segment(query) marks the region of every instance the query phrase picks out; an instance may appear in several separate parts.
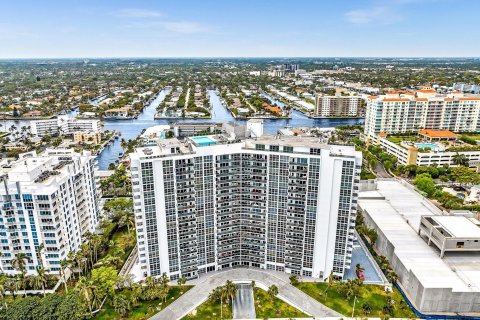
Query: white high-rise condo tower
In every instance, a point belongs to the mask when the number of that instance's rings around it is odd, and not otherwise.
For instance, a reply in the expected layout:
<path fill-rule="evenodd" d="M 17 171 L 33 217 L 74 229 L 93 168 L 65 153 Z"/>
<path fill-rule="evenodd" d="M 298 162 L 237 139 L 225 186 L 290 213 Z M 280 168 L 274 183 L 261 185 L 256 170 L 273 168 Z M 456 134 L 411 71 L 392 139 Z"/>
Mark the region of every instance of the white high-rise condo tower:
<path fill-rule="evenodd" d="M 187 138 L 183 141 L 168 139 L 160 141 L 157 146 L 140 148 L 130 155 L 140 265 L 145 275 L 158 276 L 165 272 L 174 280 L 182 275 L 191 278 L 207 272 L 238 266 L 248 266 L 325 279 L 332 273 L 342 277 L 345 269 L 350 267 L 359 179 L 362 157 L 353 147 L 321 144 L 318 138 L 262 136 L 256 139 L 230 140 L 222 135 Z"/>
<path fill-rule="evenodd" d="M 11 263 L 17 254 L 23 253 L 30 258 L 26 263 L 26 273 L 35 273 L 35 267 L 42 266 L 50 273 L 58 273 L 60 269 L 60 261 L 66 258 L 69 252 L 78 250 L 82 242 L 82 237 L 87 231 L 94 232 L 99 216 L 97 187 L 94 174 L 95 158 L 90 152 L 85 151 L 81 154 L 77 153 L 72 149 L 48 149 L 39 156 L 34 152 L 22 154 L 19 160 L 9 163 L 5 161 L 1 163 L 0 172 L 0 245 L 1 250 L 0 265 L 3 271 L 9 274 L 20 273 Z M 43 244 L 43 250 L 39 247 Z"/>

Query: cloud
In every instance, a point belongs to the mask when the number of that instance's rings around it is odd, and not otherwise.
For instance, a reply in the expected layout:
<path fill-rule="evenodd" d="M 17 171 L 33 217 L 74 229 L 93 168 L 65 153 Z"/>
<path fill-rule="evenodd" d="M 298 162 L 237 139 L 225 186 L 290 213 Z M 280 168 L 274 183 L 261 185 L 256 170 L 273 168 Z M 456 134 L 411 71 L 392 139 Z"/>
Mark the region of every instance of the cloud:
<path fill-rule="evenodd" d="M 370 9 L 366 9 L 352 10 L 345 13 L 345 17 L 347 21 L 353 24 L 392 24 L 401 21 L 403 18 L 400 13 L 396 12 L 388 7 L 375 7 Z"/>
<path fill-rule="evenodd" d="M 161 12 L 153 10 L 139 9 L 129 8 L 125 8 L 127 9 L 121 9 L 114 12 L 112 14 L 118 17 L 133 18 L 147 18 L 160 17 L 164 15 Z"/>

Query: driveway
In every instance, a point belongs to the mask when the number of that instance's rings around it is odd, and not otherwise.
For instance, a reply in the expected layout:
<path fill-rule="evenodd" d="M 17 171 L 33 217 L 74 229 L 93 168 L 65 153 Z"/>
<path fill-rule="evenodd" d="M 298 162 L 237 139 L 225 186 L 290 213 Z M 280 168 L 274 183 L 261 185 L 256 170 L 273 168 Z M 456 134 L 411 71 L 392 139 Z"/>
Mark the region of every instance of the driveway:
<path fill-rule="evenodd" d="M 374 170 L 376 175 L 380 178 L 390 178 L 392 177 L 385 169 L 382 163 L 378 162 L 375 167 Z"/>
<path fill-rule="evenodd" d="M 256 269 L 235 268 L 209 273 L 197 279 L 188 282 L 189 285 L 194 285 L 194 287 L 164 309 L 149 319 L 156 320 L 175 320 L 180 319 L 192 311 L 208 299 L 209 293 L 215 288 L 224 285 L 228 279 L 236 283 L 242 283 L 249 284 L 253 279 L 258 287 L 268 291 L 268 287 L 274 284 L 278 287 L 278 297 L 303 312 L 314 317 L 341 317 L 342 315 L 325 306 L 290 284 L 288 278 L 290 275 L 286 273 Z"/>

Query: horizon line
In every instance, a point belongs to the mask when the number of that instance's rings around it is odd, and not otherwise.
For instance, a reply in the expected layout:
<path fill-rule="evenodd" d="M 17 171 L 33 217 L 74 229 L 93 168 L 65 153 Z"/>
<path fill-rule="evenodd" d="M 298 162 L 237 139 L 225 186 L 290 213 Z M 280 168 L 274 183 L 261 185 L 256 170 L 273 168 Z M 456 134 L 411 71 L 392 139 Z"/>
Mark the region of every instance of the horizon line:
<path fill-rule="evenodd" d="M 167 56 L 163 57 L 159 56 L 87 56 L 82 57 L 67 56 L 63 57 L 10 57 L 0 58 L 0 61 L 5 60 L 44 60 L 67 59 L 321 59 L 327 58 L 344 59 L 348 58 L 365 59 L 439 59 L 480 59 L 480 56 Z"/>

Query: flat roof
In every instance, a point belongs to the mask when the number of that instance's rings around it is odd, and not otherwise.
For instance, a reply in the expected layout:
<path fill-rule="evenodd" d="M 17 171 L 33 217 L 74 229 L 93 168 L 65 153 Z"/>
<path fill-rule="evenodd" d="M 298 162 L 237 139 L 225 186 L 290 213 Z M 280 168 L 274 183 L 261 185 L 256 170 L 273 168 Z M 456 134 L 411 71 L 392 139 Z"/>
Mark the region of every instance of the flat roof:
<path fill-rule="evenodd" d="M 360 191 L 359 196 L 359 205 L 361 209 L 365 210 L 388 240 L 393 245 L 396 255 L 404 266 L 416 276 L 424 288 L 450 288 L 454 291 L 461 292 L 480 292 L 480 254 L 471 252 L 447 253 L 443 259 L 439 257 L 437 249 L 428 245 L 417 233 L 422 215 L 439 216 L 443 213 L 429 201 L 413 190 L 413 186 L 394 180 L 378 180 L 377 185 L 377 190 L 371 191 Z"/>
<path fill-rule="evenodd" d="M 463 216 L 432 216 L 431 218 L 434 220 L 445 229 L 454 237 L 459 238 L 480 238 L 480 227 L 475 223 L 476 219 L 470 219 Z"/>

